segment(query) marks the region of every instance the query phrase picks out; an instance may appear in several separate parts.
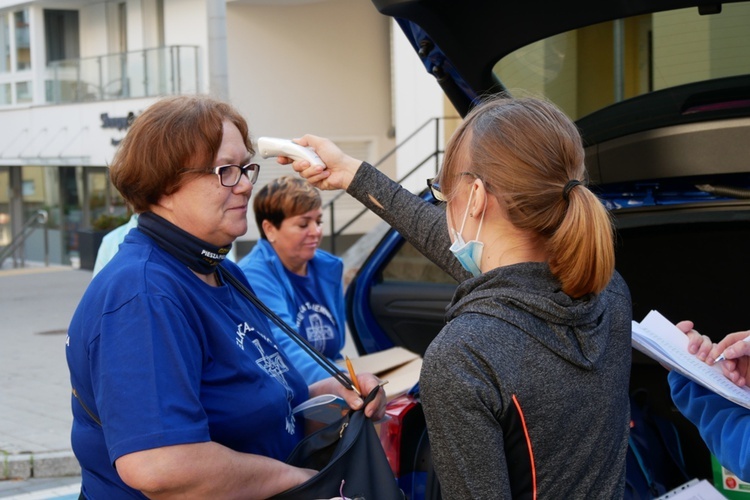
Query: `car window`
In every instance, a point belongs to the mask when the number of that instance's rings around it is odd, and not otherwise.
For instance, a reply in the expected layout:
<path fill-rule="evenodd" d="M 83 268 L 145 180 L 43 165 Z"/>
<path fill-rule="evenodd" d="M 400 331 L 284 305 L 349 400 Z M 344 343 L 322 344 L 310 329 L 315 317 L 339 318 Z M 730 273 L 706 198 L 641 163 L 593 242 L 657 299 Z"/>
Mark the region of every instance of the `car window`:
<path fill-rule="evenodd" d="M 750 3 L 718 4 L 718 13 L 700 15 L 697 8 L 684 9 L 635 17 L 591 26 L 560 34 L 519 49 L 498 61 L 492 70 L 512 93 L 519 90 L 545 96 L 560 106 L 571 118 L 576 119 L 620 101 L 666 88 L 708 80 L 750 74 Z"/>
<path fill-rule="evenodd" d="M 419 252 L 410 244 L 410 243 L 405 242 L 383 269 L 382 276 L 383 282 L 408 282 L 456 284 L 455 280 Z"/>

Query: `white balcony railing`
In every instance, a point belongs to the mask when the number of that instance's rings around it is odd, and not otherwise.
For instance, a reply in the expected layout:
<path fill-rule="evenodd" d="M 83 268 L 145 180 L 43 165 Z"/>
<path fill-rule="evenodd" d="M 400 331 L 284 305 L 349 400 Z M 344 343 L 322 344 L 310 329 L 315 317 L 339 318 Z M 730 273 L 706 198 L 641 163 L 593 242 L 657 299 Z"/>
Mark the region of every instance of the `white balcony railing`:
<path fill-rule="evenodd" d="M 198 46 L 167 46 L 152 49 L 77 59 L 60 60 L 49 63 L 46 69 L 45 84 L 46 102 L 56 104 L 64 103 L 97 101 L 192 93 L 200 93 L 199 82 Z"/>

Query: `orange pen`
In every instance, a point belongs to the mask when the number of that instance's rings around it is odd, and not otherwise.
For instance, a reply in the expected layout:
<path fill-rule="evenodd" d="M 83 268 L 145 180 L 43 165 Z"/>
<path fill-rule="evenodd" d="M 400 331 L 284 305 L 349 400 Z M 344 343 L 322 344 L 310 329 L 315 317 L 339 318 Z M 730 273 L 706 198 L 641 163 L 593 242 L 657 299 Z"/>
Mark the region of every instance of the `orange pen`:
<path fill-rule="evenodd" d="M 362 395 L 361 390 L 359 386 L 357 378 L 351 361 L 348 356 L 345 356 L 345 360 L 350 377 L 354 385 L 355 390 L 361 397 Z"/>

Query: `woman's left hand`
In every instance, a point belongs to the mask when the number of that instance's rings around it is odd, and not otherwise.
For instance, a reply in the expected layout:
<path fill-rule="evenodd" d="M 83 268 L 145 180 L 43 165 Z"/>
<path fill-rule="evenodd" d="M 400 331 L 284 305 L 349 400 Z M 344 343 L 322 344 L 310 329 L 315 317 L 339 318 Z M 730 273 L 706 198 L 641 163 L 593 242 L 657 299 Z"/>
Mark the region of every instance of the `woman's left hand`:
<path fill-rule="evenodd" d="M 702 335 L 694 329 L 694 325 L 692 321 L 686 320 L 678 323 L 676 326 L 688 336 L 688 351 L 692 354 L 696 355 L 699 359 L 709 364 L 713 364 L 714 359 L 708 356 L 712 350 L 714 344 L 708 336 Z"/>
<path fill-rule="evenodd" d="M 382 386 L 383 382 L 373 374 L 369 373 L 362 373 L 357 375 L 357 380 L 362 393 L 361 397 L 355 391 L 346 389 L 341 383 L 332 377 L 316 382 L 310 386 L 310 398 L 322 394 L 336 394 L 343 398 L 352 409 L 357 410 L 361 409 L 364 402 L 364 398 L 374 389 L 378 387 L 378 392 L 376 396 L 365 408 L 365 415 L 370 418 L 376 421 L 382 419 L 385 414 L 386 393 Z"/>

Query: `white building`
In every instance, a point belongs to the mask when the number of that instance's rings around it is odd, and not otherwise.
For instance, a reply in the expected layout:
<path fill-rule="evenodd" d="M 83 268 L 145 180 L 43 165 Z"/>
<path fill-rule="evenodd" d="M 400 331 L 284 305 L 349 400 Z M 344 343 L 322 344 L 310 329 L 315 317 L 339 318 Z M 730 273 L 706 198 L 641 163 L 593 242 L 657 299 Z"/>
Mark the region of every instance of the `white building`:
<path fill-rule="evenodd" d="M 400 178 L 443 144 L 436 145 L 436 120 L 392 154 L 392 150 L 429 119 L 443 116 L 445 104 L 439 85 L 426 73 L 397 26 L 366 0 L 53 0 L 18 1 L 0 0 L 0 251 L 40 209 L 48 212 L 48 244 L 42 242 L 42 231 L 35 231 L 13 257 L 41 261 L 48 246 L 50 262 L 67 264 L 81 252 L 80 229 L 88 229 L 99 215 L 124 213 L 124 204 L 108 181 L 107 167 L 131 120 L 162 95 L 186 93 L 210 93 L 234 103 L 248 120 L 253 138 L 264 135 L 293 138 L 309 132 L 332 138 L 351 154 L 377 164 L 393 178 Z M 334 204 L 336 230 L 362 209 L 359 204 L 345 195 Z M 271 160 L 260 160 L 262 171 L 257 186 L 290 171 Z M 415 191 L 423 189 L 425 179 L 434 173 L 436 162 L 431 161 L 405 184 Z M 353 222 L 344 232 L 352 236 L 367 232 L 377 221 L 371 214 Z M 250 213 L 250 231 L 236 247 L 241 256 L 258 236 Z M 323 194 L 328 201 L 335 193 Z"/>

